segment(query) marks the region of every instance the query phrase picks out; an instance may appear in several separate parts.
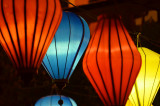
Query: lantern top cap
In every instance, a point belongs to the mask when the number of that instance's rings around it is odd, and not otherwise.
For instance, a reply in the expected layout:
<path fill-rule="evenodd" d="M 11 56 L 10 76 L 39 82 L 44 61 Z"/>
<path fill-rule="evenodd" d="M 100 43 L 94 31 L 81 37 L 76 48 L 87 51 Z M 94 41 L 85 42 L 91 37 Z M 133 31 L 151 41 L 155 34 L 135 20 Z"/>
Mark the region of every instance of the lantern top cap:
<path fill-rule="evenodd" d="M 112 15 L 102 14 L 98 16 L 97 19 L 99 21 L 103 19 L 110 19 L 108 18 L 115 19 L 121 19 L 121 16 L 117 15 Z"/>

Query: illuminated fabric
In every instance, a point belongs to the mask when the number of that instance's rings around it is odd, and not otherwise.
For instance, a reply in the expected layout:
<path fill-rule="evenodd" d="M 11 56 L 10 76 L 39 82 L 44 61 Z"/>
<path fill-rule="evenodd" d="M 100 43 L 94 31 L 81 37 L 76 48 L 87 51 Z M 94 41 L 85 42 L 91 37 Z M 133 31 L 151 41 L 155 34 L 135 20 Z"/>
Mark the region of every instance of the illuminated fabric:
<path fill-rule="evenodd" d="M 128 99 L 125 106 L 134 106 L 130 100 Z"/>
<path fill-rule="evenodd" d="M 59 27 L 51 44 L 43 60 L 42 64 L 46 70 L 53 79 L 65 79 L 69 80 L 69 79 L 75 68 L 82 55 L 86 48 L 88 44 L 90 37 L 90 33 L 88 25 L 82 18 L 78 16 L 73 13 L 69 12 L 63 12 L 62 20 Z"/>
<path fill-rule="evenodd" d="M 141 58 L 139 53 L 134 43 L 128 33 L 123 24 L 119 18 L 107 18 L 107 16 L 103 15 L 99 17 L 97 27 L 91 39 L 85 54 L 83 61 L 83 66 L 84 72 L 88 78 L 95 90 L 98 94 L 104 105 L 125 105 L 133 85 L 135 81 L 141 65 Z"/>
<path fill-rule="evenodd" d="M 35 106 L 60 106 L 58 103 L 58 102 L 60 99 L 60 95 L 55 95 L 51 96 L 47 96 L 40 99 L 35 103 Z M 61 100 L 63 100 L 63 102 L 62 106 L 77 106 L 76 102 L 71 98 L 63 96 L 61 96 Z"/>
<path fill-rule="evenodd" d="M 135 106 L 150 106 L 152 103 L 160 86 L 160 66 L 159 68 L 160 62 L 160 55 L 155 52 L 150 50 L 147 48 L 143 47 L 139 47 L 138 49 L 141 55 L 142 59 L 142 66 L 135 83 L 132 89 L 131 93 L 129 97 L 129 99 L 132 103 Z"/>
<path fill-rule="evenodd" d="M 0 42 L 2 46 L 14 65 L 19 70 L 28 70 L 37 69 L 41 64 L 43 58 L 51 42 L 60 23 L 62 15 L 62 11 L 59 0 L 0 0 Z"/>

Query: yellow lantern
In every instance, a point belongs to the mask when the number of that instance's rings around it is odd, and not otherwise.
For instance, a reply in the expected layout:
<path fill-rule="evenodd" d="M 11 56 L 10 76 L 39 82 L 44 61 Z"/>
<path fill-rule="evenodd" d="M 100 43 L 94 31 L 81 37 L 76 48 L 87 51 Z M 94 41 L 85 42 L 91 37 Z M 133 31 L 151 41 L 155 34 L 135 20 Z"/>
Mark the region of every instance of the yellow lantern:
<path fill-rule="evenodd" d="M 132 103 L 135 106 L 151 106 L 157 92 L 160 86 L 160 66 L 159 68 L 160 62 L 160 55 L 155 52 L 148 49 L 144 47 L 139 47 L 138 49 L 141 55 L 142 59 L 142 64 L 141 69 L 134 85 L 132 89 L 131 93 L 129 97 L 129 99 Z M 129 106 L 128 104 L 125 105 Z"/>
<path fill-rule="evenodd" d="M 128 99 L 125 106 L 133 106 L 132 102 Z"/>
<path fill-rule="evenodd" d="M 124 106 L 134 106 L 130 100 L 128 98 L 126 105 Z M 149 106 L 154 106 L 152 104 Z"/>

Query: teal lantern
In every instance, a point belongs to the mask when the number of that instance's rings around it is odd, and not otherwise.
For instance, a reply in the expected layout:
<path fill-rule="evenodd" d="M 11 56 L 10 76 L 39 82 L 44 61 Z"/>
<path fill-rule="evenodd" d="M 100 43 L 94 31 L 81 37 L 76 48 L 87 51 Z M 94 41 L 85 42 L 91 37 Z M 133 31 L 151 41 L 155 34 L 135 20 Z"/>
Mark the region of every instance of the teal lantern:
<path fill-rule="evenodd" d="M 61 89 L 62 89 L 71 76 L 73 72 L 88 44 L 90 37 L 90 31 L 88 25 L 85 20 L 81 17 L 76 15 L 76 14 L 69 12 L 63 12 L 62 19 L 60 25 L 50 46 L 43 60 L 42 65 L 43 65 L 45 69 L 54 81 L 60 90 Z"/>
<path fill-rule="evenodd" d="M 47 96 L 40 99 L 35 103 L 35 106 L 77 106 L 76 102 L 72 99 L 73 98 L 58 95 L 50 95 L 52 96 Z"/>

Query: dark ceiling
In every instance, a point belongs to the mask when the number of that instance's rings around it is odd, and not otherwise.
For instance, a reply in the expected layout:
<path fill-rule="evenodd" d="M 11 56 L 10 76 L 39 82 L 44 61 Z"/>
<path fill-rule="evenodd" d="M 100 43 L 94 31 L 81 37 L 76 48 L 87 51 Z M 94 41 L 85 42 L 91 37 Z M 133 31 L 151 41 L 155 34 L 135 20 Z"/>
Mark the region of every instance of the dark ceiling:
<path fill-rule="evenodd" d="M 75 13 L 83 17 L 89 24 L 96 21 L 98 15 L 106 13 L 112 15 L 121 15 L 124 23 L 133 39 L 136 43 L 136 33 L 141 32 L 143 36 L 141 40 L 142 45 L 147 47 L 159 53 L 160 43 L 160 0 L 107 0 L 109 1 L 90 0 L 90 3 L 86 5 L 78 6 L 70 8 L 67 7 L 69 2 L 66 0 L 61 0 L 63 10 L 70 11 Z M 31 82 L 26 86 L 20 78 L 20 77 L 15 74 L 15 70 L 12 65 L 9 59 L 3 50 L 0 45 L 0 106 L 33 106 L 36 101 L 40 98 L 48 95 L 55 94 L 55 90 L 51 79 L 45 71 L 42 65 L 39 70 L 39 74 L 35 76 Z M 82 58 L 76 68 L 76 69 L 71 78 L 69 83 L 66 87 L 62 93 L 63 94 L 72 98 L 77 102 L 78 106 L 101 106 L 103 105 L 86 77 L 83 72 L 82 65 Z M 133 24 L 133 19 L 138 17 L 142 17 L 147 14 L 148 10 L 156 10 L 158 13 L 158 22 L 144 22 L 141 26 L 137 26 Z M 155 98 L 153 104 L 156 106 L 160 106 L 160 90 Z"/>

